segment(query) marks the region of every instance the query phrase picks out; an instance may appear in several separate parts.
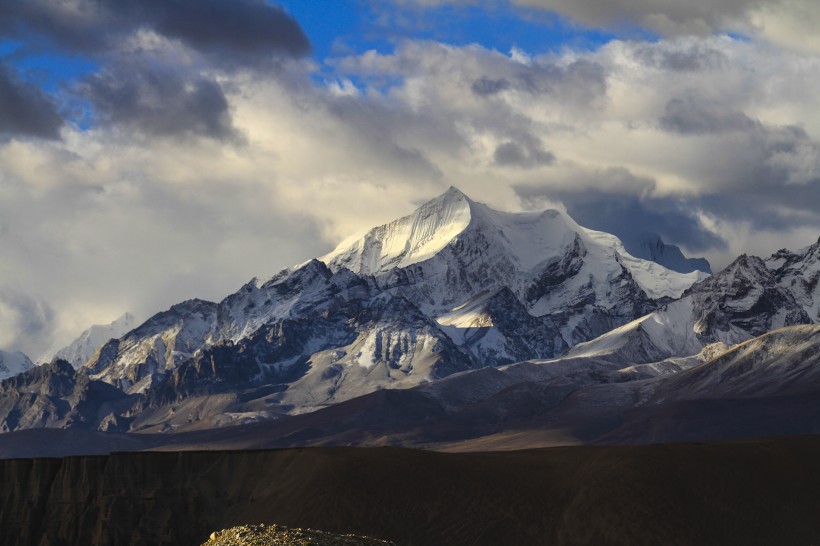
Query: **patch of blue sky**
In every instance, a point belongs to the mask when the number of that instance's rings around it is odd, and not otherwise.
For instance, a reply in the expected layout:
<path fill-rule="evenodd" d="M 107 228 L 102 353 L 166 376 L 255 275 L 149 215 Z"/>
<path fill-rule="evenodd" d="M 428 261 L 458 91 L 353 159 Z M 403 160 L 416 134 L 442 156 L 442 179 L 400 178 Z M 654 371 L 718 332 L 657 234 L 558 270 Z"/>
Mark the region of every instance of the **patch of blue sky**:
<path fill-rule="evenodd" d="M 427 39 L 458 46 L 474 44 L 506 53 L 515 48 L 534 55 L 559 51 L 565 48 L 592 50 L 618 37 L 612 32 L 582 27 L 552 13 L 541 10 L 516 8 L 505 3 L 480 3 L 473 5 L 443 5 L 424 7 L 386 2 L 323 0 L 277 0 L 279 4 L 299 22 L 313 44 L 314 58 L 320 62 L 332 57 L 360 53 L 372 49 L 385 53 L 391 52 L 397 43 L 405 39 Z"/>
<path fill-rule="evenodd" d="M 726 32 L 725 35 L 734 41 L 744 43 L 752 43 L 752 38 L 748 35 L 736 32 Z"/>
<path fill-rule="evenodd" d="M 19 41 L 15 40 L 4 40 L 0 42 L 0 58 L 9 56 L 19 49 L 20 49 L 23 44 Z"/>
<path fill-rule="evenodd" d="M 620 36 L 610 32 L 582 27 L 554 14 L 540 10 L 516 8 L 505 2 L 482 2 L 472 5 L 444 5 L 424 7 L 410 4 L 399 5 L 389 1 L 375 2 L 368 0 L 276 0 L 280 5 L 299 22 L 312 44 L 314 58 L 319 68 L 312 76 L 316 83 L 326 85 L 348 80 L 360 91 L 370 88 L 384 93 L 398 83 L 393 78 L 383 82 L 364 81 L 357 77 L 339 73 L 334 59 L 350 55 L 358 55 L 370 50 L 385 54 L 391 54 L 401 42 L 407 40 L 431 40 L 455 46 L 475 44 L 507 54 L 516 49 L 531 55 L 559 52 L 566 48 L 577 50 L 594 50 Z"/>
<path fill-rule="evenodd" d="M 99 66 L 89 59 L 75 55 L 65 55 L 55 52 L 25 56 L 13 59 L 10 64 L 16 67 L 23 78 L 37 84 L 50 93 L 56 91 L 61 87 L 99 70 Z"/>

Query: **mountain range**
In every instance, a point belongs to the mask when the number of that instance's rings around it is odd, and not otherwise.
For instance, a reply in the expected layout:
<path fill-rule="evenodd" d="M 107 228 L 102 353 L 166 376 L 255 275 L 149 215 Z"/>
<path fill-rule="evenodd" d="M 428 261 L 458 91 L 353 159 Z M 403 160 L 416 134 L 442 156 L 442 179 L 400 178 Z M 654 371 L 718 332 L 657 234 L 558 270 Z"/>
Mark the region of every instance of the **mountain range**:
<path fill-rule="evenodd" d="M 109 327 L 94 327 L 45 366 L 15 365 L 0 384 L 0 427 L 4 432 L 42 427 L 132 433 L 200 434 L 198 444 L 219 445 L 222 431 L 255 446 L 253 432 L 264 429 L 269 446 L 321 443 L 500 446 L 571 442 L 658 440 L 634 424 L 650 415 L 665 416 L 696 400 L 723 401 L 739 399 L 760 411 L 784 397 L 805 398 L 816 391 L 812 365 L 820 339 L 820 242 L 798 251 L 781 250 L 766 260 L 744 255 L 712 277 L 700 261 L 672 269 L 656 260 L 630 254 L 616 236 L 579 227 L 565 212 L 512 213 L 496 211 L 452 188 L 409 215 L 345 241 L 325 256 L 285 270 L 264 282 L 254 279 L 218 303 L 195 299 L 177 304 L 135 327 L 129 314 Z M 692 426 L 705 416 L 691 412 L 680 419 Z M 731 420 L 716 434 L 738 435 Z"/>

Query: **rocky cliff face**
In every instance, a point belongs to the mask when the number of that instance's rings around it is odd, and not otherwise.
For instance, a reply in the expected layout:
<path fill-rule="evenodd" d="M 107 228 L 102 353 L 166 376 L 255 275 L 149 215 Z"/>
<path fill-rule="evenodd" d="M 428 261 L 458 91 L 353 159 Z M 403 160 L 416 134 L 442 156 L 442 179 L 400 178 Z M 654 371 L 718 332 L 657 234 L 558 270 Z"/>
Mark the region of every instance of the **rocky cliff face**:
<path fill-rule="evenodd" d="M 771 270 L 779 285 L 791 292 L 795 299 L 804 309 L 812 321 L 816 323 L 820 322 L 820 239 L 815 244 L 796 252 L 782 249 L 766 260 L 767 267 Z"/>
<path fill-rule="evenodd" d="M 96 430 L 117 430 L 123 427 L 127 428 L 127 420 L 124 416 L 136 401 L 112 385 L 92 379 L 86 374 L 78 373 L 67 361 L 57 360 L 51 364 L 39 366 L 0 382 L 0 431 L 6 432 L 23 429 L 46 427 L 77 428 Z"/>
<path fill-rule="evenodd" d="M 686 294 L 692 298 L 696 333 L 707 342 L 721 341 L 733 344 L 761 335 L 773 329 L 800 324 L 810 324 L 812 320 L 801 305 L 796 301 L 794 293 L 772 272 L 760 258 L 742 255 L 719 274 L 693 286 Z"/>
<path fill-rule="evenodd" d="M 809 312 L 820 294 L 816 286 L 809 291 L 803 291 L 803 277 L 792 275 L 797 263 L 804 264 L 801 260 L 790 261 L 791 266 L 781 269 L 770 260 L 766 261 L 756 257 L 743 255 L 718 274 L 693 285 L 681 299 L 670 303 L 644 317 L 609 332 L 597 339 L 578 345 L 569 352 L 570 357 L 595 356 L 627 361 L 638 364 L 666 358 L 695 354 L 708 344 L 719 342 L 733 346 L 782 327 L 815 323 Z"/>

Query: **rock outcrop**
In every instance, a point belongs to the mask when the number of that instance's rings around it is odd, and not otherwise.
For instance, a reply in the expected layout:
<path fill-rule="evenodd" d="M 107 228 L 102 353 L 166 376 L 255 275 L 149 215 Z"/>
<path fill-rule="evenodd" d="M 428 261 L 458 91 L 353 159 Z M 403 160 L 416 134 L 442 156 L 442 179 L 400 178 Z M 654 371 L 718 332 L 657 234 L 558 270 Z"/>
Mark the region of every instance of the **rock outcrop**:
<path fill-rule="evenodd" d="M 244 525 L 212 533 L 209 540 L 201 546 L 395 546 L 395 543 L 349 534 L 345 535 L 333 534 L 309 529 L 291 528 L 283 526 L 259 524 L 261 525 Z"/>

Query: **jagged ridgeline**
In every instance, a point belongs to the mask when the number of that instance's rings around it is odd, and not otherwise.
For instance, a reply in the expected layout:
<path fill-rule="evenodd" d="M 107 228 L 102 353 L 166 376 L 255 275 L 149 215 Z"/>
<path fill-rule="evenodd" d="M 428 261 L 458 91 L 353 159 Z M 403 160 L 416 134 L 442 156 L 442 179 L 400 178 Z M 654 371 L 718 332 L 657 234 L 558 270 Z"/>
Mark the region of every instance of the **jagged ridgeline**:
<path fill-rule="evenodd" d="M 0 418 L 6 431 L 33 426 L 78 426 L 125 431 L 168 431 L 242 423 L 307 412 L 383 389 L 404 389 L 437 382 L 456 373 L 526 361 L 561 357 L 607 359 L 625 366 L 696 354 L 713 342 L 738 343 L 777 327 L 818 321 L 818 244 L 798 252 L 781 251 L 767 261 L 744 256 L 713 278 L 700 271 L 681 273 L 629 254 L 616 236 L 579 227 L 565 212 L 553 210 L 531 213 L 498 212 L 452 188 L 411 214 L 344 242 L 326 256 L 283 271 L 264 283 L 253 280 L 218 303 L 196 300 L 179 303 L 103 346 L 76 371 L 71 390 L 114 388 L 95 411 L 84 409 L 82 418 L 65 418 L 65 390 L 35 387 L 73 373 L 64 366 L 47 368 L 3 387 L 8 394 Z"/>

